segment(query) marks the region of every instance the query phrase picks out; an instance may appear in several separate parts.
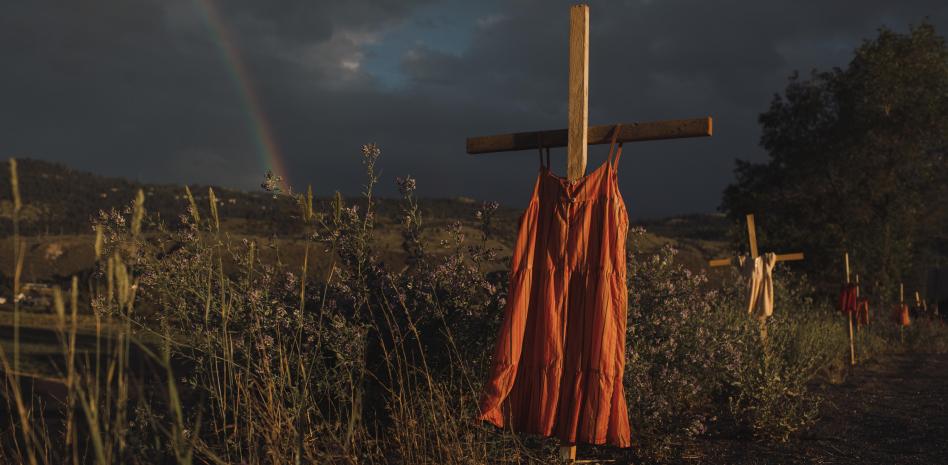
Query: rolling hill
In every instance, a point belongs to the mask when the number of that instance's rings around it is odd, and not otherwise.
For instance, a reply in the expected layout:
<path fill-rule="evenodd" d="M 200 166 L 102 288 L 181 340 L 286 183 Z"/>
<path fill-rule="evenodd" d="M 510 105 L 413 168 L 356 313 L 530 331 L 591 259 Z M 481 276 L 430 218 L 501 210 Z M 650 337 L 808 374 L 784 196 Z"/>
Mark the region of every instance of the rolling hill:
<path fill-rule="evenodd" d="M 128 207 L 139 188 L 144 192 L 146 210 L 170 228 L 180 225 L 180 216 L 187 213 L 188 200 L 183 185 L 137 183 L 122 178 L 106 177 L 39 160 L 18 159 L 19 183 L 24 206 L 20 214 L 21 232 L 28 237 L 28 254 L 24 271 L 26 280 L 40 282 L 60 281 L 74 274 L 81 274 L 92 266 L 94 237 L 90 222 L 102 211 L 122 210 Z M 273 244 L 282 251 L 281 260 L 291 264 L 297 261 L 306 233 L 300 225 L 297 202 L 286 196 L 275 196 L 267 192 L 248 192 L 214 186 L 223 229 L 234 236 L 255 239 Z M 698 214 L 640 221 L 633 225 L 645 227 L 648 233 L 635 243 L 644 252 L 655 251 L 667 244 L 679 249 L 679 259 L 692 269 L 704 268 L 706 259 L 726 252 L 731 226 L 721 214 Z M 460 221 L 470 237 L 476 237 L 474 214 L 480 203 L 470 199 L 421 199 L 420 204 L 424 221 L 424 237 L 434 245 L 446 237 L 448 226 Z M 398 228 L 399 199 L 378 199 L 376 206 L 376 236 L 381 252 L 397 263 L 400 259 L 401 237 Z M 494 216 L 495 246 L 508 255 L 516 232 L 520 210 L 501 206 Z M 0 171 L 0 237 L 12 234 L 10 174 L 7 168 Z M 0 247 L 0 273 L 6 282 L 13 266 L 11 247 Z M 204 209 L 208 201 L 208 185 L 189 186 L 200 209 Z M 330 199 L 316 199 L 316 208 L 326 208 Z"/>

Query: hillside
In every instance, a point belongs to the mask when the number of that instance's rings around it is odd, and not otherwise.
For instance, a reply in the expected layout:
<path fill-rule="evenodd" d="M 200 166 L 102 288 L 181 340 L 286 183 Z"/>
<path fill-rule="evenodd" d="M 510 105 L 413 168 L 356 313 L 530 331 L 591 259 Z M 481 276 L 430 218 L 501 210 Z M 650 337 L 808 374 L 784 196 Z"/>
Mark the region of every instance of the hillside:
<path fill-rule="evenodd" d="M 90 221 L 102 211 L 127 208 L 139 188 L 146 195 L 145 208 L 169 227 L 177 227 L 180 215 L 187 213 L 188 200 L 182 185 L 137 183 L 125 179 L 106 177 L 39 160 L 18 160 L 19 182 L 24 205 L 20 218 L 21 232 L 29 237 L 24 272 L 26 281 L 57 281 L 74 274 L 80 274 L 91 267 L 93 238 Z M 293 199 L 264 192 L 247 192 L 214 186 L 223 228 L 230 234 L 273 245 L 272 250 L 280 250 L 280 260 L 293 265 L 299 261 L 305 235 L 298 220 L 298 208 Z M 668 243 L 680 250 L 679 259 L 691 269 L 704 269 L 705 259 L 725 253 L 730 226 L 722 215 L 690 215 L 641 221 L 634 225 L 644 227 L 649 232 L 636 243 L 644 251 L 655 251 Z M 425 237 L 436 252 L 450 225 L 460 222 L 468 238 L 480 237 L 473 216 L 480 203 L 470 199 L 424 199 L 420 201 Z M 399 201 L 395 199 L 378 199 L 376 234 L 381 253 L 395 263 L 401 259 L 401 238 L 398 228 Z M 518 209 L 500 207 L 494 215 L 494 246 L 509 255 L 520 212 Z M 0 237 L 12 233 L 9 169 L 1 169 L 0 174 Z M 0 275 L 8 277 L 13 266 L 9 247 L 0 247 Z M 208 186 L 198 185 L 190 188 L 200 209 L 205 210 L 208 199 Z M 317 208 L 325 207 L 330 199 L 316 199 Z"/>
<path fill-rule="evenodd" d="M 49 234 L 66 235 L 90 233 L 90 219 L 102 211 L 124 208 L 130 204 L 138 189 L 142 189 L 146 197 L 146 207 L 151 214 L 158 214 L 164 223 L 170 225 L 177 224 L 179 216 L 187 211 L 188 202 L 182 185 L 137 183 L 122 178 L 106 177 L 74 169 L 60 164 L 30 159 L 18 160 L 19 184 L 24 206 L 20 216 L 21 232 L 32 235 Z M 208 187 L 213 187 L 219 204 L 218 208 L 222 219 L 228 223 L 230 230 L 270 235 L 274 234 L 289 235 L 300 232 L 298 225 L 298 208 L 291 198 L 284 196 L 277 197 L 264 191 L 246 192 L 217 186 L 189 185 L 198 205 L 207 205 Z M 476 206 L 472 200 L 430 199 L 422 202 L 422 207 L 428 218 L 453 219 L 471 215 Z M 0 171 L 0 236 L 11 232 L 10 172 L 5 165 Z M 376 207 L 379 217 L 393 218 L 398 210 L 397 202 L 390 199 L 380 199 Z M 499 213 L 499 218 L 514 219 L 518 213 L 507 208 Z M 329 199 L 316 199 L 324 204 Z"/>

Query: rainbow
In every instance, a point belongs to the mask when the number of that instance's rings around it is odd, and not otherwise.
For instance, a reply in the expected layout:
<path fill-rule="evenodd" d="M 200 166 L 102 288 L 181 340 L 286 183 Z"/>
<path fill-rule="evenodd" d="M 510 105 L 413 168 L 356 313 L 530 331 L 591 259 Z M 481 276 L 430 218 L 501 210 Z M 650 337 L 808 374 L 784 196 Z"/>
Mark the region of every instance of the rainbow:
<path fill-rule="evenodd" d="M 195 0 L 210 29 L 213 39 L 222 54 L 231 76 L 238 90 L 245 108 L 249 126 L 252 130 L 257 151 L 264 164 L 264 168 L 268 169 L 281 178 L 280 187 L 285 193 L 289 193 L 289 179 L 283 157 L 273 136 L 273 132 L 260 103 L 260 98 L 253 88 L 251 78 L 238 51 L 236 45 L 213 0 Z"/>

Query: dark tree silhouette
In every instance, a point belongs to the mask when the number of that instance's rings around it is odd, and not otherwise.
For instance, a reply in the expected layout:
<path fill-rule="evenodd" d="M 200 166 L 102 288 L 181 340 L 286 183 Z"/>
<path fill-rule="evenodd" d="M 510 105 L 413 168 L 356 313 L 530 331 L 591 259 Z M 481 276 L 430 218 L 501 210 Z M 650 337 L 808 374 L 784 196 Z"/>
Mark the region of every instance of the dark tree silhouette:
<path fill-rule="evenodd" d="M 775 96 L 769 109 L 759 117 L 763 132 L 760 144 L 768 151 L 770 160 L 763 164 L 736 161 L 736 182 L 725 190 L 721 208 L 736 222 L 752 211 L 760 221 L 762 243 L 771 248 L 804 248 L 808 258 L 806 266 L 830 286 L 842 280 L 842 254 L 849 250 L 856 270 L 889 294 L 899 281 L 920 280 L 924 270 L 945 261 L 948 224 L 948 157 L 948 49 L 931 24 L 924 23 L 903 34 L 883 28 L 875 38 L 863 42 L 846 68 L 815 73 L 807 81 L 794 74 L 783 94 Z"/>

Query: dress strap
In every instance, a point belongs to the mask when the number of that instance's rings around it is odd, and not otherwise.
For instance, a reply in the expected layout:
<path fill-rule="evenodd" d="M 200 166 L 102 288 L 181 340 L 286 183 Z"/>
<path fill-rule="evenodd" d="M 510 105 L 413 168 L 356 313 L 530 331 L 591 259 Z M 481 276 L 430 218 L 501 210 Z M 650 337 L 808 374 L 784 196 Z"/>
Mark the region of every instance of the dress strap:
<path fill-rule="evenodd" d="M 538 153 L 540 165 L 541 169 L 550 167 L 550 151 L 549 147 L 538 146 Z M 544 162 L 544 150 L 545 152 L 545 165 Z"/>
<path fill-rule="evenodd" d="M 619 157 L 621 156 L 622 146 L 621 142 L 618 143 L 618 148 L 617 150 L 616 145 L 622 124 L 620 123 L 615 126 L 612 137 L 610 148 L 609 155 L 607 159 L 611 165 L 615 165 L 618 161 Z"/>

